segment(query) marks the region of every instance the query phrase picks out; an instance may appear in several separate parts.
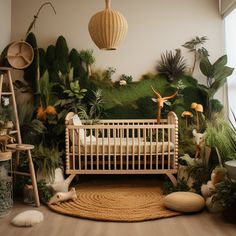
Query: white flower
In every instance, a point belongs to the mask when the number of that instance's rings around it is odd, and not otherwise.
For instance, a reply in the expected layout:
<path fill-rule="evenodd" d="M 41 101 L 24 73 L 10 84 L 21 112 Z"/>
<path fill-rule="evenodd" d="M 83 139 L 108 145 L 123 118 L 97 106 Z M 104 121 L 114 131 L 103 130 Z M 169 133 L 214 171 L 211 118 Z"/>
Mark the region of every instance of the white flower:
<path fill-rule="evenodd" d="M 2 97 L 3 104 L 4 106 L 8 106 L 9 104 L 9 97 Z"/>
<path fill-rule="evenodd" d="M 126 81 L 122 79 L 122 80 L 119 81 L 120 86 L 124 86 L 128 83 Z"/>

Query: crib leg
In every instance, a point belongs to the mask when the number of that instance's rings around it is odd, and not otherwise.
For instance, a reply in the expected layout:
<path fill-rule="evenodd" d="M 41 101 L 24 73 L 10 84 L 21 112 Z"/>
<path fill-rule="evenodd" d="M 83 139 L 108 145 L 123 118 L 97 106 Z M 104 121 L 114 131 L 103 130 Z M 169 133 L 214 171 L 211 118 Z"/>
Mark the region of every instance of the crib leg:
<path fill-rule="evenodd" d="M 166 174 L 169 178 L 174 186 L 178 185 L 177 184 L 177 181 L 174 175 L 172 174 Z"/>

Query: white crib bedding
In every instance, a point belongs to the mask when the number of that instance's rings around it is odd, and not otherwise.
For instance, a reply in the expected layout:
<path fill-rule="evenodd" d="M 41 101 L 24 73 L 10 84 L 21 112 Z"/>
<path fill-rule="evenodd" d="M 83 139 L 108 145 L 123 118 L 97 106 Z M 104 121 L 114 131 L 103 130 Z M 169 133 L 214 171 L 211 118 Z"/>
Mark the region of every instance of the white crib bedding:
<path fill-rule="evenodd" d="M 146 141 L 142 138 L 109 138 L 111 139 L 105 138 L 92 138 L 92 142 L 91 142 L 89 137 L 87 137 L 85 143 L 81 144 L 80 145 L 80 150 L 78 149 L 78 145 L 76 142 L 74 146 L 74 151 L 73 148 L 73 144 L 70 150 L 82 154 L 86 153 L 87 154 L 111 154 L 109 155 L 116 154 L 145 154 L 168 153 L 174 151 L 174 143 L 170 142 L 154 142 Z"/>

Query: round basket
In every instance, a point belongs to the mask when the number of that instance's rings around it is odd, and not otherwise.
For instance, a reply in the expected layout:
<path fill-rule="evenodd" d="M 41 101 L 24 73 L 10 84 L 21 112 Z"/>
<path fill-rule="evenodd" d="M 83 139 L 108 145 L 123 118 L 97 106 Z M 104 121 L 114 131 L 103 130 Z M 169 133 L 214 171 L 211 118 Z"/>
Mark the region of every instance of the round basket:
<path fill-rule="evenodd" d="M 28 43 L 24 41 L 17 41 L 9 45 L 6 56 L 9 64 L 14 68 L 17 69 L 23 69 L 29 66 L 32 62 L 34 58 L 34 51 L 31 45 Z"/>

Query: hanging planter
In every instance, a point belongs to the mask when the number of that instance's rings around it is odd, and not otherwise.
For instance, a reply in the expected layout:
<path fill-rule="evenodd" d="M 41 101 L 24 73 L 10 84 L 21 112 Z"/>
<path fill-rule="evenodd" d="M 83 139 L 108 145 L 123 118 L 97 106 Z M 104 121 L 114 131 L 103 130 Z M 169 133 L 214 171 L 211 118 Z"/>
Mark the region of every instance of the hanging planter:
<path fill-rule="evenodd" d="M 126 20 L 122 14 L 117 11 L 111 9 L 110 6 L 110 0 L 106 0 L 106 6 L 105 10 L 99 12 L 94 15 L 90 20 L 88 27 L 90 35 L 95 44 L 97 45 L 99 49 L 108 50 L 116 50 L 121 41 L 124 39 L 127 33 L 128 29 L 128 25 Z"/>

